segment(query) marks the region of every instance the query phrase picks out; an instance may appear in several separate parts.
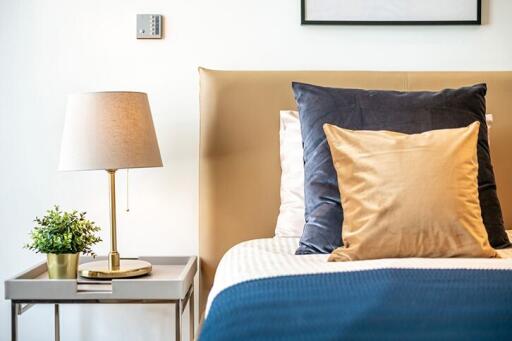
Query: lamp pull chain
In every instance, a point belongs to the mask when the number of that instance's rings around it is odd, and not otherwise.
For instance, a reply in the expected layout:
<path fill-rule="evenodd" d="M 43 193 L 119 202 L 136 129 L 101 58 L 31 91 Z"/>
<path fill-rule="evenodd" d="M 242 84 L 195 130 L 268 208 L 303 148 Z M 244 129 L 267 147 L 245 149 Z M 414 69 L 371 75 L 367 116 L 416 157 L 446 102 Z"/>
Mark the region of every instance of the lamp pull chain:
<path fill-rule="evenodd" d="M 129 170 L 127 167 L 126 172 L 126 212 L 128 212 L 130 211 L 129 204 Z"/>

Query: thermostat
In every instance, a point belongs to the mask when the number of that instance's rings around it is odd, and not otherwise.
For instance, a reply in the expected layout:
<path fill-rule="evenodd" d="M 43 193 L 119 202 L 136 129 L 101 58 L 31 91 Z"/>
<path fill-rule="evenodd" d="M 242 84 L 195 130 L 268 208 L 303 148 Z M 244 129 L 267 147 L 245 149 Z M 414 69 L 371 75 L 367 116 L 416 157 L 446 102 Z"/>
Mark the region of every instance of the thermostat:
<path fill-rule="evenodd" d="M 162 39 L 162 15 L 152 14 L 137 14 L 137 39 Z"/>

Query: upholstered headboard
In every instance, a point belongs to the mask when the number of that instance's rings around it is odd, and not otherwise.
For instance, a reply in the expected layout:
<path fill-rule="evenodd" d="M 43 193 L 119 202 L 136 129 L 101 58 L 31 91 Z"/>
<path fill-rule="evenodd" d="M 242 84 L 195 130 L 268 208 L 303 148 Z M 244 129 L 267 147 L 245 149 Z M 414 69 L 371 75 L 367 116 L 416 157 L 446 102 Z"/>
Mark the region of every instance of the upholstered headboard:
<path fill-rule="evenodd" d="M 512 72 L 360 72 L 330 71 L 219 71 L 200 69 L 200 199 L 199 248 L 201 272 L 200 279 L 201 284 L 200 299 L 202 313 L 220 257 L 231 247 L 244 240 L 273 236 L 279 205 L 280 166 L 279 161 L 279 110 L 296 108 L 290 85 L 293 80 L 327 86 L 377 89 L 416 90 L 435 90 L 484 82 L 488 84 L 487 104 L 488 112 L 494 115 L 492 138 L 492 155 L 505 222 L 512 227 L 512 183 L 509 179 L 512 169 L 512 159 L 510 155 L 512 147 Z"/>

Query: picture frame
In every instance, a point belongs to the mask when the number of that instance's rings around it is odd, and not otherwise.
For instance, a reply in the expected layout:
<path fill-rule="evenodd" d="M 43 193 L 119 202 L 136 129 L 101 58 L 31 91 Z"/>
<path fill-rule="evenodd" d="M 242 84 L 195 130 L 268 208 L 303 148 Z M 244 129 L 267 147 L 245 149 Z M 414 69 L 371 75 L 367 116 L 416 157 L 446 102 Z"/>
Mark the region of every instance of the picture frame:
<path fill-rule="evenodd" d="M 308 25 L 481 25 L 482 0 L 356 0 L 301 0 L 301 25 Z"/>

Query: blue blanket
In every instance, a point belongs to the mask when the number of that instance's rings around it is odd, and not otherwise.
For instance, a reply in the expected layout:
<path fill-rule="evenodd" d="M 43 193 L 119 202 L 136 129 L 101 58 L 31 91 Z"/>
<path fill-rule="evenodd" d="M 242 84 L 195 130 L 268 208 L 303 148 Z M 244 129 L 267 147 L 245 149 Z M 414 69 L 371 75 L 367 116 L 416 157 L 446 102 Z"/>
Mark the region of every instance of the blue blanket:
<path fill-rule="evenodd" d="M 286 276 L 248 281 L 230 287 L 221 292 L 214 300 L 200 335 L 200 341 L 215 340 L 441 340 L 512 340 L 512 271 L 498 270 L 462 270 L 382 269 L 365 271 L 308 275 Z"/>

